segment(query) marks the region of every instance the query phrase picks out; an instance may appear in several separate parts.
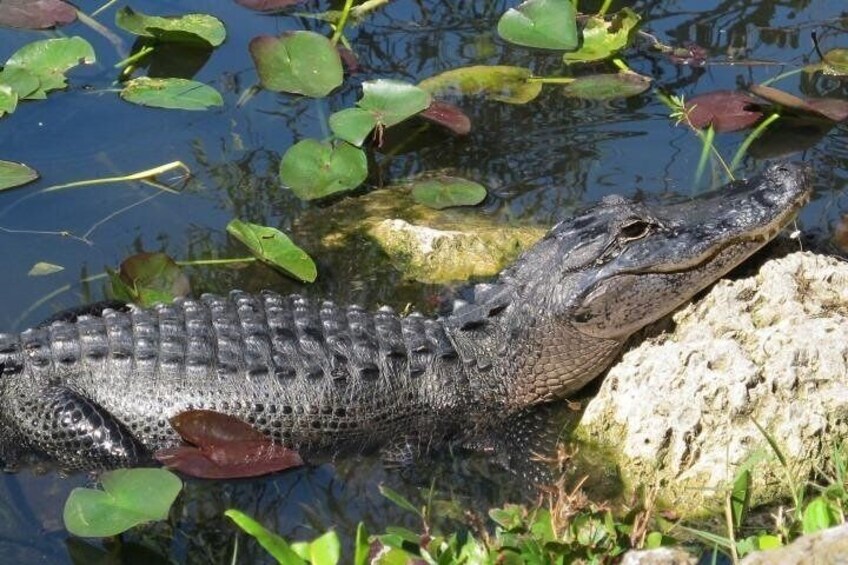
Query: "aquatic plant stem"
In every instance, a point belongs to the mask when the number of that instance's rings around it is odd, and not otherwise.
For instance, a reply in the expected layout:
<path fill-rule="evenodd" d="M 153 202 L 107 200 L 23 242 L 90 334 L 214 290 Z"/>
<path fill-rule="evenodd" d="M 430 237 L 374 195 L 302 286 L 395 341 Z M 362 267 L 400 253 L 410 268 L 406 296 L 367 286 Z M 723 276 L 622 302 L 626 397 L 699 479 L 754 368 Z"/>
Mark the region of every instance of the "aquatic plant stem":
<path fill-rule="evenodd" d="M 137 52 L 130 56 L 115 64 L 113 68 L 119 69 L 125 67 L 129 66 L 148 55 L 149 54 L 154 51 L 154 48 L 150 46 L 144 46 Z"/>
<path fill-rule="evenodd" d="M 778 113 L 773 113 L 760 123 L 751 133 L 746 136 L 733 158 L 730 165 L 731 170 L 736 170 L 739 164 L 752 143 L 764 133 L 766 129 L 780 117 Z"/>
<path fill-rule="evenodd" d="M 360 18 L 368 13 L 390 3 L 393 0 L 366 0 L 366 1 L 353 8 L 351 11 L 354 18 Z"/>
<path fill-rule="evenodd" d="M 350 15 L 351 7 L 352 9 L 353 0 L 346 0 L 331 40 L 332 43 L 335 47 L 343 34 L 344 28 Z"/>
<path fill-rule="evenodd" d="M 218 266 L 243 263 L 251 263 L 260 260 L 256 257 L 249 256 L 248 257 L 221 259 L 201 259 L 197 260 L 175 261 L 177 265 L 182 267 L 203 266 Z"/>
<path fill-rule="evenodd" d="M 175 161 L 170 163 L 142 171 L 123 176 L 84 180 L 52 186 L 43 189 L 38 193 L 47 193 L 65 189 L 106 184 L 116 182 L 139 181 L 148 179 L 176 169 L 182 169 L 186 174 L 191 175 L 190 169 L 181 161 Z M 159 187 L 162 189 L 170 192 L 177 193 L 174 189 Z"/>
<path fill-rule="evenodd" d="M 759 86 L 767 86 L 771 84 L 794 75 L 798 74 L 807 70 L 805 66 L 800 68 L 785 72 L 764 81 Z"/>

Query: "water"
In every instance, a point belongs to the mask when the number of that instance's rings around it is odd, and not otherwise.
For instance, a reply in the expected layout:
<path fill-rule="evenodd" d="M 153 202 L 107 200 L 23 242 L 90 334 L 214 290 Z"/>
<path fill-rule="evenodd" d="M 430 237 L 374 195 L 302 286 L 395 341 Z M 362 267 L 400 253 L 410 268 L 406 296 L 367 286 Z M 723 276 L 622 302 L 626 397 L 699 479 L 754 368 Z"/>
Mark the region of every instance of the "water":
<path fill-rule="evenodd" d="M 464 65 L 509 64 L 531 67 L 538 75 L 562 75 L 559 57 L 505 45 L 494 33 L 497 18 L 512 2 L 463 1 L 450 3 L 397 0 L 348 33 L 363 69 L 330 98 L 318 101 L 262 92 L 240 107 L 236 101 L 257 79 L 246 47 L 252 37 L 295 29 L 327 30 L 319 22 L 251 13 L 232 2 L 139 0 L 132 7 L 153 14 L 207 12 L 227 22 L 228 41 L 213 53 L 193 77 L 223 92 L 225 107 L 205 112 L 170 112 L 127 105 L 111 90 L 117 74 L 112 65 L 126 55 L 134 39 L 118 31 L 119 45 L 77 22 L 61 33 L 86 37 L 94 46 L 100 63 L 70 72 L 70 90 L 51 94 L 47 101 L 22 104 L 15 113 L 0 120 L 0 158 L 28 163 L 43 175 L 37 184 L 0 194 L 0 245 L 5 267 L 0 273 L 0 329 L 23 329 L 62 309 L 105 297 L 105 282 L 96 276 L 137 251 L 164 251 L 179 259 L 243 256 L 243 248 L 226 237 L 224 226 L 233 217 L 282 228 L 308 240 L 310 218 L 320 217 L 326 204 L 304 204 L 277 183 L 279 156 L 299 138 L 326 136 L 326 116 L 356 101 L 360 81 L 383 76 L 414 81 Z M 565 98 L 557 86 L 546 86 L 539 99 L 520 107 L 474 99 L 458 100 L 475 127 L 468 137 L 458 138 L 413 126 L 390 133 L 390 142 L 404 136 L 405 148 L 390 159 L 378 155 L 381 166 L 369 179 L 367 188 L 395 182 L 424 171 L 447 169 L 482 182 L 491 190 L 488 200 L 474 212 L 502 222 L 523 221 L 545 225 L 609 194 L 689 194 L 708 188 L 710 177 L 696 187 L 692 179 L 701 146 L 691 131 L 670 122 L 667 109 L 651 91 L 629 99 L 594 104 Z M 437 471 L 424 481 L 385 471 L 375 459 L 340 462 L 255 481 L 191 482 L 168 522 L 130 535 L 121 547 L 109 547 L 127 557 L 142 546 L 178 561 L 224 561 L 232 555 L 236 536 L 221 514 L 229 507 L 241 508 L 283 534 L 306 539 L 331 525 L 348 537 L 361 519 L 374 531 L 390 523 L 417 526 L 416 520 L 382 498 L 375 487 L 381 480 L 413 497 L 435 476 L 436 498 L 484 508 L 515 497 L 508 477 L 475 458 L 455 460 L 437 457 Z M 727 3 L 691 0 L 631 3 L 646 23 L 644 29 L 668 44 L 696 43 L 710 51 L 710 64 L 703 68 L 676 66 L 644 44 L 624 56 L 630 68 L 653 77 L 657 85 L 683 97 L 758 82 L 817 59 L 809 34 L 816 30 L 823 50 L 846 45 L 847 9 L 838 0 Z M 25 472 L 4 477 L 0 487 L 0 552 L 8 562 L 90 562 L 95 548 L 67 538 L 61 523 L 62 506 L 71 488 L 89 482 L 88 476 L 59 477 Z M 351 253 L 317 254 L 320 279 L 308 289 L 258 264 L 242 269 L 190 268 L 194 292 L 269 288 L 362 303 L 431 306 L 435 288 L 406 281 L 386 267 L 363 268 L 362 259 Z M 802 213 L 798 226 L 821 242 L 831 242 L 848 210 L 848 139 L 845 125 L 836 125 L 790 158 L 810 162 L 816 171 L 816 197 Z M 156 190 L 141 184 L 118 184 L 37 195 L 43 187 L 77 180 L 126 174 L 176 160 L 184 161 L 193 173 L 176 194 L 162 194 L 137 205 Z M 848 82 L 816 75 L 797 75 L 777 85 L 802 96 L 848 97 Z M 22 45 L 48 33 L 1 30 L 0 61 Z M 27 277 L 28 270 L 39 260 L 63 265 L 66 270 L 48 277 Z M 745 134 L 719 135 L 716 146 L 730 157 Z M 261 559 L 261 550 L 241 538 L 237 553 L 244 563 Z M 743 163 L 742 174 L 760 169 L 764 162 L 749 156 Z M 796 140 L 803 132 L 790 128 L 780 138 Z M 113 7 L 99 19 L 112 30 Z M 64 231 L 86 238 L 87 242 L 57 234 Z M 80 7 L 91 12 L 96 3 L 84 2 Z"/>

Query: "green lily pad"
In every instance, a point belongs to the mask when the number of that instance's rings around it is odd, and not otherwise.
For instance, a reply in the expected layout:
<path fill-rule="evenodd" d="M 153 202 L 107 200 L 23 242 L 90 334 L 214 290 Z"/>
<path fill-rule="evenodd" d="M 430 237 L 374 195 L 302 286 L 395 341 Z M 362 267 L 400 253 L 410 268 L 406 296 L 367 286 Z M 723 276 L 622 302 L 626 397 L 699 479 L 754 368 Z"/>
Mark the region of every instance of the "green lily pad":
<path fill-rule="evenodd" d="M 823 59 L 821 64 L 823 73 L 828 75 L 841 77 L 848 76 L 848 48 L 837 48 L 831 50 L 824 54 Z"/>
<path fill-rule="evenodd" d="M 431 104 L 431 98 L 429 93 L 419 87 L 402 81 L 387 79 L 380 79 L 363 83 L 363 98 L 356 104 L 361 108 L 371 111 L 377 119 L 379 125 L 386 127 L 395 125 L 424 110 Z"/>
<path fill-rule="evenodd" d="M 127 302 L 135 303 L 147 307 L 160 303 L 171 303 L 175 298 L 186 296 L 190 293 L 190 284 L 188 278 L 174 260 L 164 253 L 153 253 L 141 252 L 126 258 L 121 264 L 117 272 L 107 269 L 110 279 L 112 295 L 117 299 Z"/>
<path fill-rule="evenodd" d="M 128 32 L 139 36 L 148 37 L 165 42 L 200 43 L 215 47 L 221 45 L 226 37 L 226 29 L 219 19 L 211 15 L 195 13 L 172 17 L 150 16 L 134 10 L 127 6 L 117 12 L 115 18 L 116 25 Z"/>
<path fill-rule="evenodd" d="M 41 83 L 38 77 L 24 68 L 11 66 L 0 71 L 0 85 L 4 85 L 10 87 L 15 93 L 19 99 L 24 99 L 36 92 L 40 87 Z"/>
<path fill-rule="evenodd" d="M 234 219 L 227 226 L 227 232 L 247 246 L 255 256 L 265 263 L 282 270 L 300 280 L 306 282 L 314 282 L 317 276 L 317 269 L 315 264 L 306 252 L 292 242 L 290 238 L 275 228 L 249 223 Z"/>
<path fill-rule="evenodd" d="M 505 41 L 528 47 L 559 50 L 571 50 L 578 47 L 578 34 L 576 22 L 576 11 L 571 0 L 527 0 L 514 9 L 510 9 L 500 18 L 497 28 L 498 33 Z"/>
<path fill-rule="evenodd" d="M 219 92 L 212 87 L 196 81 L 178 78 L 167 78 L 157 79 L 146 77 L 140 77 L 128 81 L 120 93 L 121 98 L 128 102 L 140 105 L 160 108 L 190 110 L 204 110 L 214 106 L 223 106 L 223 99 Z"/>
<path fill-rule="evenodd" d="M 435 209 L 442 209 L 459 206 L 472 206 L 478 204 L 484 200 L 487 194 L 485 187 L 475 182 L 463 178 L 447 176 L 441 176 L 416 182 L 412 187 L 412 195 L 415 201 Z"/>
<path fill-rule="evenodd" d="M 329 125 L 334 134 L 341 139 L 355 146 L 361 146 L 364 141 L 371 132 L 378 124 L 377 117 L 370 111 L 358 107 L 354 108 L 348 108 L 332 114 L 329 119 Z"/>
<path fill-rule="evenodd" d="M 3 190 L 24 185 L 40 177 L 37 172 L 24 164 L 0 160 L 0 190 Z M 1 93 L 3 88 L 0 88 Z"/>
<path fill-rule="evenodd" d="M 628 46 L 631 40 L 632 34 L 639 24 L 641 17 L 629 8 L 624 8 L 608 20 L 598 16 L 591 16 L 586 20 L 582 33 L 583 42 L 577 51 L 563 54 L 563 60 L 567 63 L 595 61 L 605 59 Z"/>
<path fill-rule="evenodd" d="M 542 90 L 543 84 L 538 81 L 528 81 L 533 75 L 529 69 L 510 66 L 470 66 L 450 70 L 426 79 L 419 83 L 419 87 L 433 95 L 458 93 L 464 95 L 482 95 L 490 99 L 511 104 L 524 104 L 536 98 Z"/>
<path fill-rule="evenodd" d="M 343 79 L 343 70 L 341 60 L 337 49 L 326 37 L 310 31 L 297 31 L 286 34 L 279 38 L 265 35 L 254 38 L 250 43 L 249 49 L 258 73 L 261 85 L 268 90 L 300 94 L 316 98 L 325 96 L 340 85 Z"/>
<path fill-rule="evenodd" d="M 596 100 L 603 100 L 628 97 L 638 95 L 650 88 L 652 78 L 633 72 L 619 72 L 621 73 L 591 75 L 580 77 L 564 86 L 563 93 L 568 97 Z"/>
<path fill-rule="evenodd" d="M 27 95 L 27 99 L 43 99 L 48 91 L 65 88 L 66 84 L 65 72 L 79 64 L 93 64 L 96 60 L 95 53 L 91 45 L 81 37 L 70 37 L 41 40 L 32 42 L 24 46 L 17 51 L 7 60 L 4 71 L 14 68 L 21 68 L 36 76 L 40 82 L 39 88 L 31 94 Z"/>
<path fill-rule="evenodd" d="M 282 158 L 280 168 L 280 179 L 286 185 L 300 198 L 307 200 L 323 198 L 330 195 L 354 189 L 362 183 L 367 176 L 367 159 L 363 151 L 345 142 L 334 145 L 307 138 L 292 146 Z"/>
<path fill-rule="evenodd" d="M 19 98 L 17 93 L 9 86 L 4 84 L 0 84 L 0 117 L 4 116 L 5 114 L 15 112 Z"/>
<path fill-rule="evenodd" d="M 110 471 L 103 474 L 100 479 L 103 490 L 76 488 L 70 493 L 64 508 L 63 518 L 66 529 L 74 535 L 88 537 L 103 537 L 117 535 L 139 524 L 167 518 L 171 506 L 182 488 L 182 481 L 167 470 L 138 468 Z"/>

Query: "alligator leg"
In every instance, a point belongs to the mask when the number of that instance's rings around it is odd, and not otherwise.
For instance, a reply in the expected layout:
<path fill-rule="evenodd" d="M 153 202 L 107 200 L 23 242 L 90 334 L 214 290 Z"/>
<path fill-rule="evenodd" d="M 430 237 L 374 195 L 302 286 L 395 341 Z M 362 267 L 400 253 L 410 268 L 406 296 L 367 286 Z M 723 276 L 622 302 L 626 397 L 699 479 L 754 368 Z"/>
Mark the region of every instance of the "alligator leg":
<path fill-rule="evenodd" d="M 87 468 L 111 468 L 130 465 L 149 459 L 149 453 L 125 427 L 100 406 L 83 395 L 65 386 L 50 386 L 33 395 L 32 400 L 23 403 L 20 428 L 21 436 L 27 438 L 34 448 L 45 453 L 67 470 L 73 470 L 75 464 L 84 463 Z"/>

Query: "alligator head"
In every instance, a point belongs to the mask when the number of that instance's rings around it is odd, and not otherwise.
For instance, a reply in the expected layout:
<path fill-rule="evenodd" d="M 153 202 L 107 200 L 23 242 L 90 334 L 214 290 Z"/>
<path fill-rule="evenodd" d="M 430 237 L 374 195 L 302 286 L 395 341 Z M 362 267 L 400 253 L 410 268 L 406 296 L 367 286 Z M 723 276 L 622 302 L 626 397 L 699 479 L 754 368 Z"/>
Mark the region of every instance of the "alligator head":
<path fill-rule="evenodd" d="M 500 327 L 515 340 L 517 328 L 528 328 L 533 334 L 527 341 L 538 353 L 522 352 L 505 367 L 502 384 L 511 400 L 526 405 L 573 393 L 606 369 L 614 360 L 623 345 L 634 332 L 674 311 L 764 246 L 792 219 L 797 211 L 809 198 L 810 188 L 804 166 L 783 164 L 770 167 L 763 174 L 687 201 L 673 204 L 648 204 L 608 196 L 601 204 L 555 226 L 538 244 L 526 252 L 494 285 L 482 291 L 476 309 L 491 318 L 496 311 Z"/>

